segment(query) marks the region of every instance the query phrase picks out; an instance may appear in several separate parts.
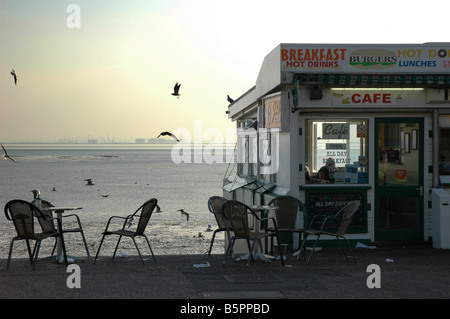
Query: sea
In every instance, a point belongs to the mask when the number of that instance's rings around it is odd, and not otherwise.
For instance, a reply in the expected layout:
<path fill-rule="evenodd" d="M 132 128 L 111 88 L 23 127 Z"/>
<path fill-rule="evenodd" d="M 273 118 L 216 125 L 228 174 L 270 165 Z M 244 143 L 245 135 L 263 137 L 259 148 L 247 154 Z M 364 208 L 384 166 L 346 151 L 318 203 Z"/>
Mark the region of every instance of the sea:
<path fill-rule="evenodd" d="M 13 199 L 33 200 L 32 190 L 37 189 L 41 192 L 41 198 L 50 202 L 55 206 L 74 207 L 83 207 L 77 214 L 86 222 L 105 221 L 112 215 L 126 216 L 133 213 L 141 204 L 152 198 L 156 198 L 163 212 L 160 219 L 181 219 L 179 209 L 183 209 L 190 214 L 191 220 L 214 222 L 206 204 L 210 196 L 221 195 L 224 176 L 231 168 L 225 157 L 212 163 L 204 161 L 186 160 L 182 162 L 174 159 L 173 145 L 153 144 L 58 144 L 4 144 L 10 156 L 16 160 L 17 164 L 9 160 L 0 160 L 0 206 L 4 207 L 7 202 Z M 196 154 L 210 154 L 200 147 Z M 7 221 L 5 215 L 1 213 L 0 224 Z M 86 179 L 91 179 L 94 185 L 87 185 Z M 190 153 L 194 160 L 194 150 Z"/>

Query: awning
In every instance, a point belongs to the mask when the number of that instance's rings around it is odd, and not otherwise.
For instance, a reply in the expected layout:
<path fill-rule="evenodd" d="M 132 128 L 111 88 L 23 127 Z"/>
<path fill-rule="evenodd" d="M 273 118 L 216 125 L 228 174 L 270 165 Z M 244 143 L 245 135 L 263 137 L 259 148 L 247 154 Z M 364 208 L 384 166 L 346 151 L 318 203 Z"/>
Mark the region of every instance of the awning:
<path fill-rule="evenodd" d="M 231 192 L 235 190 L 243 187 L 256 182 L 256 177 L 252 177 L 244 178 L 236 176 L 235 176 L 233 180 L 228 179 L 224 180 L 224 185 L 221 187 L 228 192 Z"/>
<path fill-rule="evenodd" d="M 450 85 L 450 75 L 360 75 L 338 74 L 300 74 L 296 76 L 296 80 L 301 84 L 314 84 L 337 85 L 343 85 L 347 86 L 358 85 L 376 86 L 389 85 L 422 86 L 427 85 L 442 85 L 446 86 Z"/>

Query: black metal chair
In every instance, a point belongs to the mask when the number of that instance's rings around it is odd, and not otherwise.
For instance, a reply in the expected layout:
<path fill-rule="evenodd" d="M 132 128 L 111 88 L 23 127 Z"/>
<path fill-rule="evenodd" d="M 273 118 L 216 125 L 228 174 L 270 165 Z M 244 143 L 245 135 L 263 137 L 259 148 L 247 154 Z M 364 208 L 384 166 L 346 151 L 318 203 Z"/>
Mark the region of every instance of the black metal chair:
<path fill-rule="evenodd" d="M 349 260 L 347 254 L 347 252 L 344 248 L 340 240 L 340 239 L 344 239 L 347 244 L 348 250 L 351 254 L 355 262 L 357 262 L 356 257 L 353 252 L 349 243 L 345 236 L 348 229 L 356 212 L 358 211 L 360 204 L 359 199 L 354 201 L 350 202 L 335 214 L 326 216 L 322 215 L 315 215 L 311 221 L 310 228 L 304 231 L 304 238 L 301 250 L 306 249 L 306 242 L 309 235 L 316 235 L 316 240 L 307 261 L 308 265 L 310 262 L 310 260 L 314 252 L 318 241 L 321 235 L 326 235 L 335 237 L 338 241 L 341 249 L 348 263 Z M 333 221 L 339 221 L 339 225 L 336 232 L 331 232 L 323 230 L 327 224 Z M 320 226 L 315 228 L 313 225 L 317 224 L 316 219 L 321 219 Z"/>
<path fill-rule="evenodd" d="M 228 221 L 229 221 L 234 234 L 231 239 L 231 243 L 228 245 L 223 264 L 224 266 L 226 263 L 227 257 L 234 245 L 236 239 L 246 239 L 249 251 L 249 257 L 247 263 L 247 268 L 250 262 L 253 258 L 253 254 L 257 243 L 262 247 L 261 239 L 269 237 L 276 237 L 278 244 L 279 242 L 276 219 L 270 217 L 268 218 L 259 218 L 257 214 L 249 207 L 243 203 L 235 200 L 229 200 L 223 206 L 223 211 Z M 272 220 L 274 227 L 272 232 L 263 232 L 250 229 L 248 218 L 255 218 L 258 222 L 263 222 L 267 220 Z M 278 245 L 282 266 L 285 266 L 282 250 L 280 245 Z"/>
<path fill-rule="evenodd" d="M 279 207 L 275 211 L 275 215 L 277 223 L 279 233 L 283 232 L 292 233 L 298 233 L 298 249 L 300 249 L 302 240 L 302 234 L 305 229 L 296 227 L 296 222 L 298 217 L 299 209 L 302 213 L 303 221 L 303 225 L 306 221 L 306 209 L 304 204 L 298 199 L 294 197 L 290 196 L 281 196 L 273 199 L 269 202 L 268 206 L 274 206 Z M 268 231 L 272 230 L 269 226 Z"/>
<path fill-rule="evenodd" d="M 34 270 L 39 252 L 41 241 L 47 238 L 61 239 L 65 264 L 67 267 L 68 263 L 60 219 L 48 217 L 38 208 L 29 202 L 22 200 L 11 200 L 5 206 L 4 211 L 7 219 L 13 221 L 17 234 L 11 241 L 10 246 L 7 265 L 7 269 L 9 269 L 10 261 L 13 247 L 13 243 L 17 240 L 25 240 L 27 245 L 27 249 L 30 261 Z M 37 232 L 35 226 L 35 218 L 48 222 L 52 226 L 42 232 Z M 30 240 L 36 241 L 32 252 L 31 250 Z M 58 227 L 56 229 L 54 223 L 55 219 Z"/>
<path fill-rule="evenodd" d="M 218 227 L 214 232 L 212 238 L 208 254 L 210 256 L 216 234 L 219 232 L 227 231 L 228 236 L 228 240 L 230 240 L 230 232 L 231 230 L 223 213 L 222 208 L 223 204 L 227 202 L 226 198 L 218 196 L 211 196 L 208 201 L 208 209 L 215 217 Z"/>
<path fill-rule="evenodd" d="M 118 216 L 114 216 L 110 217 L 107 224 L 104 232 L 96 255 L 94 260 L 94 264 L 96 261 L 98 256 L 104 240 L 105 236 L 114 235 L 118 235 L 119 237 L 113 254 L 112 259 L 114 259 L 122 236 L 129 237 L 132 239 L 137 250 L 142 263 L 146 264 L 145 263 L 137 244 L 134 238 L 140 236 L 145 238 L 153 258 L 154 262 L 156 262 L 150 243 L 147 237 L 144 232 L 151 217 L 153 212 L 157 205 L 157 199 L 153 198 L 146 202 L 137 209 L 133 214 L 126 217 Z M 113 219 L 124 219 L 123 227 L 119 230 L 111 231 L 109 229 L 110 224 Z M 135 218 L 139 219 L 137 226 L 135 230 L 130 230 L 124 228 L 131 223 Z"/>
<path fill-rule="evenodd" d="M 87 253 L 87 257 L 90 258 L 90 255 L 83 228 L 82 227 L 79 216 L 75 214 L 70 214 L 68 215 L 63 215 L 61 219 L 65 219 L 69 217 L 75 217 L 78 227 L 72 228 L 62 228 L 62 234 L 71 233 L 80 233 Z M 53 223 L 54 219 L 53 215 L 52 211 L 42 208 L 42 212 L 47 218 L 38 218 L 40 224 L 43 232 L 51 231 L 52 227 L 54 227 Z M 53 255 L 56 248 L 56 241 L 53 248 L 52 255 Z M 53 206 L 48 207 L 54 207 Z"/>

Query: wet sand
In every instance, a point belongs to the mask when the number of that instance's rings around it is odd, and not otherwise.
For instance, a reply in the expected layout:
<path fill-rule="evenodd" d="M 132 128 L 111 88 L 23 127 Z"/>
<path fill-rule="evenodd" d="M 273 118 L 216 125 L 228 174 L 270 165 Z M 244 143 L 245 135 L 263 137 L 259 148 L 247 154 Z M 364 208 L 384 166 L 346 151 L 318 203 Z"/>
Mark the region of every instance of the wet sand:
<path fill-rule="evenodd" d="M 201 221 L 191 221 L 179 220 L 175 221 L 151 220 L 145 232 L 149 240 L 155 256 L 162 255 L 201 255 L 207 253 L 213 235 L 213 231 L 207 231 L 208 225 Z M 82 222 L 83 228 L 91 257 L 95 257 L 107 221 L 97 222 Z M 16 235 L 12 222 L 3 219 L 0 224 L 0 259 L 7 259 L 11 239 Z M 67 254 L 75 256 L 86 256 L 86 252 L 81 237 L 80 233 L 69 233 L 65 235 L 65 239 Z M 122 238 L 118 251 L 118 256 L 124 255 L 135 256 L 137 252 L 132 240 L 129 238 Z M 105 256 L 112 255 L 117 241 L 118 236 L 107 236 L 101 249 L 100 255 Z M 25 241 L 21 240 L 14 243 L 12 258 L 23 258 L 27 257 L 26 246 Z M 224 254 L 224 232 L 219 232 L 215 239 L 212 253 Z M 54 239 L 47 239 L 42 242 L 39 257 L 45 257 L 51 254 L 54 243 Z M 150 252 L 144 238 L 136 238 L 142 254 L 149 256 Z M 77 226 L 70 222 L 64 222 L 63 227 L 71 228 Z M 115 224 L 114 230 L 122 228 L 120 224 Z M 215 224 L 211 224 L 214 231 L 217 227 Z"/>

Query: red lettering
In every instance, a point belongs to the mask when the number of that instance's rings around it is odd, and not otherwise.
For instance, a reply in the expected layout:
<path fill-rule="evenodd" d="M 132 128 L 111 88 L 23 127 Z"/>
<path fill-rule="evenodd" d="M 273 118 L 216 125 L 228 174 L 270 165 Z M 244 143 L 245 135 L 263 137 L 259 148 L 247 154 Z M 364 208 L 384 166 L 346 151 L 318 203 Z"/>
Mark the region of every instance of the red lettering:
<path fill-rule="evenodd" d="M 382 93 L 367 94 L 364 94 L 362 97 L 360 93 L 356 93 L 351 96 L 351 101 L 356 104 L 363 103 L 371 104 L 375 104 L 381 102 L 384 104 L 390 104 L 391 102 L 391 94 L 389 93 L 380 94 Z"/>
<path fill-rule="evenodd" d="M 352 102 L 355 103 L 360 103 L 361 101 L 360 99 L 361 95 L 359 94 L 353 94 L 352 97 Z"/>

